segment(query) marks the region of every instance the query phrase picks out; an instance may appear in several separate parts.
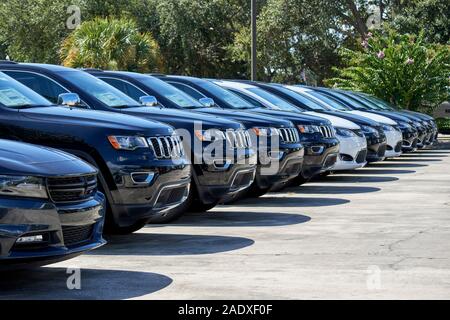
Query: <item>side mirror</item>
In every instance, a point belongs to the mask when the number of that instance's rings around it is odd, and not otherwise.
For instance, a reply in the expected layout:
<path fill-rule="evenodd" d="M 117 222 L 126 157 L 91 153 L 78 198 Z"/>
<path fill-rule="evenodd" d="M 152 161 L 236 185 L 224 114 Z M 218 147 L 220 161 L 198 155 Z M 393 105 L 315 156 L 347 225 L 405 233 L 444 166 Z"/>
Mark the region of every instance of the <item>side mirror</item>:
<path fill-rule="evenodd" d="M 81 106 L 81 100 L 77 93 L 63 93 L 58 96 L 57 104 L 71 107 L 77 107 Z"/>
<path fill-rule="evenodd" d="M 208 108 L 216 106 L 215 105 L 215 101 L 211 98 L 202 98 L 198 100 L 200 101 L 199 102 L 204 106 Z"/>
<path fill-rule="evenodd" d="M 141 105 L 149 107 L 153 107 L 158 106 L 158 101 L 156 97 L 152 96 L 143 96 L 139 98 L 139 103 L 140 101 Z"/>

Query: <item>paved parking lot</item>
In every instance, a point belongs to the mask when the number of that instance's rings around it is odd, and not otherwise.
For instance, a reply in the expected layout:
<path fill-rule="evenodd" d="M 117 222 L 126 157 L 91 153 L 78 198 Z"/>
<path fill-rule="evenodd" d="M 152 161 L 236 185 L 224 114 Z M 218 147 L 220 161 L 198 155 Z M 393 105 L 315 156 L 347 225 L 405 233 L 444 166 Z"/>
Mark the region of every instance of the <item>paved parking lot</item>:
<path fill-rule="evenodd" d="M 149 226 L 133 235 L 110 238 L 107 246 L 76 259 L 31 271 L 13 272 L 0 275 L 0 298 L 15 299 L 31 298 L 146 299 L 247 299 L 368 298 L 450 298 L 450 137 L 437 148 L 403 156 L 399 159 L 378 163 L 361 170 L 330 176 L 301 187 L 267 195 L 259 199 L 249 199 L 235 205 L 222 206 L 207 214 L 186 216 L 176 224 L 165 226 Z M 81 290 L 68 290 L 66 284 L 68 277 L 67 268 L 81 268 Z"/>

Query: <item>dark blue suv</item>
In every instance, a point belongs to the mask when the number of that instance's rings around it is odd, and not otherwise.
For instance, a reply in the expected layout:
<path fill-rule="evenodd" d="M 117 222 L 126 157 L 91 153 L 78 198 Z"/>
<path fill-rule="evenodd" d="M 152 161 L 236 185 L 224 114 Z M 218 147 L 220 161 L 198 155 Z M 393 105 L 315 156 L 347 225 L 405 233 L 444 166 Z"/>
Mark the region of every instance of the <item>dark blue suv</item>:
<path fill-rule="evenodd" d="M 74 154 L 98 168 L 99 189 L 106 195 L 107 207 L 105 230 L 112 233 L 130 233 L 143 227 L 151 217 L 180 205 L 186 201 L 190 184 L 191 168 L 173 128 L 165 124 L 127 115 L 75 108 L 53 104 L 25 86 L 0 71 L 0 138 L 15 140 L 52 147 Z M 163 155 L 160 149 L 152 145 L 155 140 L 172 141 L 171 151 Z M 0 63 L 0 70 L 16 65 Z M 63 97 L 73 102 L 73 97 Z M 50 86 L 53 82 L 43 81 Z M 38 76 L 31 71 L 30 76 Z M 23 76 L 28 74 L 18 73 Z"/>
<path fill-rule="evenodd" d="M 42 265 L 64 260 L 101 246 L 105 243 L 102 237 L 102 231 L 104 223 L 104 197 L 97 189 L 97 170 L 85 162 L 71 155 L 61 151 L 7 140 L 0 140 L 0 267 L 23 265 Z M 13 98 L 12 91 L 8 97 Z"/>

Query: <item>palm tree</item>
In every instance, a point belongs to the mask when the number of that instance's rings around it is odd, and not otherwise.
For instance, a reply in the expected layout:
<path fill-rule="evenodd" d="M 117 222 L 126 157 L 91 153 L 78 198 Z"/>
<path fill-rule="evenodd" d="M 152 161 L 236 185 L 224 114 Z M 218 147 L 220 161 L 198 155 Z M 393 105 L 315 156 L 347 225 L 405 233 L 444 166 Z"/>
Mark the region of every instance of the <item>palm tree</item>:
<path fill-rule="evenodd" d="M 140 33 L 134 21 L 127 19 L 112 19 L 96 18 L 82 24 L 64 40 L 61 50 L 61 57 L 65 66 L 72 67 L 96 68 L 118 70 L 138 71 L 143 72 L 160 70 L 163 65 L 158 45 L 150 33 Z"/>

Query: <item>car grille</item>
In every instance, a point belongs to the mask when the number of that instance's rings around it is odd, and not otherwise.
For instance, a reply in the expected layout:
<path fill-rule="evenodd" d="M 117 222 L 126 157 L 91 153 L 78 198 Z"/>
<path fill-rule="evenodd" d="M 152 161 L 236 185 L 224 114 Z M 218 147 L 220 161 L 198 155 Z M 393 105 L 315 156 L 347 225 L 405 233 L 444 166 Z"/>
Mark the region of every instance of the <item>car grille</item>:
<path fill-rule="evenodd" d="M 252 146 L 250 134 L 246 131 L 242 130 L 233 131 L 235 130 L 227 130 L 225 134 L 226 134 L 227 143 L 231 146 L 235 148 L 248 148 Z"/>
<path fill-rule="evenodd" d="M 246 186 L 248 186 L 253 182 L 254 176 L 254 172 L 247 172 L 237 175 L 233 182 L 232 187 L 231 186 L 230 190 L 236 190 Z"/>
<path fill-rule="evenodd" d="M 180 136 L 162 136 L 160 137 L 151 137 L 147 139 L 154 152 L 156 158 L 160 159 L 181 158 L 184 154 L 184 150 L 182 142 Z"/>
<path fill-rule="evenodd" d="M 332 127 L 328 126 L 320 126 L 319 128 L 320 132 L 324 138 L 333 138 L 334 136 L 334 131 Z"/>
<path fill-rule="evenodd" d="M 357 156 L 355 161 L 357 162 L 355 163 L 361 164 L 359 163 L 364 163 L 366 160 L 367 155 L 368 151 L 366 149 L 361 151 L 360 151 Z"/>
<path fill-rule="evenodd" d="M 298 143 L 300 139 L 299 136 L 297 129 L 293 128 L 280 128 L 279 131 L 283 142 L 288 143 Z"/>
<path fill-rule="evenodd" d="M 90 175 L 86 176 L 67 177 L 57 178 L 47 178 L 47 186 L 50 197 L 53 202 L 58 203 L 73 202 L 82 201 L 87 199 L 91 197 L 96 193 L 97 189 L 97 179 L 96 175 Z"/>
<path fill-rule="evenodd" d="M 177 187 L 165 190 L 160 194 L 156 202 L 155 207 L 156 208 L 158 208 L 176 204 L 180 203 L 184 200 L 183 199 L 187 197 L 189 191 L 188 186 L 179 186 L 181 187 Z"/>
<path fill-rule="evenodd" d="M 395 148 L 395 150 L 394 148 L 395 152 L 400 152 L 402 149 L 402 142 L 398 142 L 398 143 Z"/>
<path fill-rule="evenodd" d="M 65 246 L 72 246 L 81 244 L 90 240 L 92 236 L 94 227 L 94 225 L 86 225 L 84 226 L 63 226 L 62 229 L 64 242 Z"/>
<path fill-rule="evenodd" d="M 384 157 L 387 149 L 387 145 L 381 145 L 378 150 L 377 155 L 380 157 Z"/>

